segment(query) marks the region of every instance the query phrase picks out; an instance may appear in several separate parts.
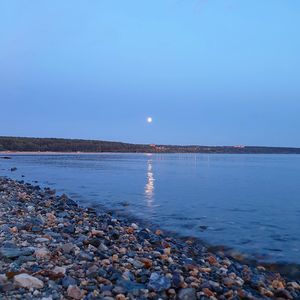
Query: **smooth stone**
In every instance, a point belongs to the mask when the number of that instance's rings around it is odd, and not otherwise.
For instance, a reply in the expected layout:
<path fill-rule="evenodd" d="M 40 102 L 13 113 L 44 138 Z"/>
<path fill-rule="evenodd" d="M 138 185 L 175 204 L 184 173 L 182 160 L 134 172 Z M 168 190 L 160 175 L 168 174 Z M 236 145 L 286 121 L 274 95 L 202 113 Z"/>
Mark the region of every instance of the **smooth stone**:
<path fill-rule="evenodd" d="M 133 293 L 140 290 L 145 288 L 146 287 L 142 284 L 141 284 L 128 280 L 121 279 L 117 281 L 117 286 L 123 287 L 127 292 Z"/>
<path fill-rule="evenodd" d="M 73 225 L 67 225 L 69 226 L 65 226 L 63 229 L 63 232 L 66 233 L 72 234 L 75 233 L 75 226 Z"/>
<path fill-rule="evenodd" d="M 18 248 L 12 248 L 9 247 L 5 248 L 0 248 L 0 257 L 3 256 L 1 257 L 12 259 L 22 256 L 28 256 L 33 254 L 34 252 L 34 250 L 33 249 L 25 248 L 22 249 Z"/>
<path fill-rule="evenodd" d="M 47 238 L 36 238 L 35 241 L 37 243 L 44 243 L 49 242 L 49 239 Z"/>
<path fill-rule="evenodd" d="M 21 274 L 14 276 L 14 282 L 17 286 L 29 289 L 31 288 L 42 289 L 44 286 L 44 282 L 39 279 L 30 275 L 26 274 Z"/>
<path fill-rule="evenodd" d="M 65 254 L 66 253 L 69 254 L 74 248 L 75 247 L 74 244 L 70 243 L 65 243 L 67 244 L 63 244 L 61 247 L 61 248 Z"/>
<path fill-rule="evenodd" d="M 58 275 L 59 274 L 65 275 L 66 271 L 66 268 L 64 267 L 56 266 L 52 271 L 53 273 Z"/>
<path fill-rule="evenodd" d="M 196 294 L 196 290 L 193 288 L 183 288 L 185 289 L 181 289 L 178 294 L 178 299 L 181 300 L 195 300 L 197 299 Z"/>
<path fill-rule="evenodd" d="M 46 248 L 39 248 L 38 250 L 37 248 L 34 254 L 37 258 L 42 259 L 48 257 L 50 253 Z"/>
<path fill-rule="evenodd" d="M 67 290 L 67 292 L 68 296 L 72 298 L 73 299 L 79 300 L 83 298 L 83 296 L 84 296 L 82 291 L 80 290 L 78 286 L 70 285 Z"/>
<path fill-rule="evenodd" d="M 158 292 L 169 289 L 171 287 L 171 283 L 170 279 L 156 272 L 151 274 L 148 286 L 149 289 L 154 291 Z"/>
<path fill-rule="evenodd" d="M 87 242 L 91 245 L 97 248 L 98 247 L 100 246 L 101 242 L 98 238 L 89 238 Z"/>
<path fill-rule="evenodd" d="M 68 288 L 70 285 L 74 285 L 73 286 L 77 285 L 77 280 L 76 280 L 73 278 L 69 276 L 67 276 L 63 278 L 62 281 L 62 285 L 64 288 Z"/>

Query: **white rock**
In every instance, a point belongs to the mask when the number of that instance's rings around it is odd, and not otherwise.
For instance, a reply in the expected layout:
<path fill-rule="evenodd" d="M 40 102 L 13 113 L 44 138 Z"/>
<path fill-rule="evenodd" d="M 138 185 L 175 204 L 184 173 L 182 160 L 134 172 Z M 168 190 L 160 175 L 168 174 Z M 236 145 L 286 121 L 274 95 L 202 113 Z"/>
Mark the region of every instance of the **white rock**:
<path fill-rule="evenodd" d="M 28 205 L 27 210 L 30 212 L 34 211 L 35 208 L 33 206 L 29 206 Z"/>
<path fill-rule="evenodd" d="M 49 255 L 49 251 L 45 248 L 38 248 L 40 249 L 36 249 L 34 254 L 37 258 L 41 259 L 45 258 Z"/>
<path fill-rule="evenodd" d="M 44 287 L 44 282 L 35 277 L 31 276 L 27 274 L 20 274 L 15 276 L 14 277 L 14 282 L 17 286 L 29 289 L 32 288 L 40 289 Z"/>
<path fill-rule="evenodd" d="M 138 229 L 138 225 L 134 223 L 133 224 L 132 222 L 131 227 L 136 230 Z"/>
<path fill-rule="evenodd" d="M 66 268 L 65 267 L 61 267 L 57 266 L 51 271 L 55 274 L 61 274 L 65 275 L 66 271 Z"/>

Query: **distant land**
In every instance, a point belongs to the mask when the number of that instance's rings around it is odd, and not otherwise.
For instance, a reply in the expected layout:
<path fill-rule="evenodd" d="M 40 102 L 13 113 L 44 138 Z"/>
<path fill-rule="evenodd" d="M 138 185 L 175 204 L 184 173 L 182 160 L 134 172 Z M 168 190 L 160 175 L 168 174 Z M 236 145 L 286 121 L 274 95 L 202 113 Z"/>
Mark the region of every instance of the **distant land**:
<path fill-rule="evenodd" d="M 51 138 L 12 137 L 1 136 L 0 139 L 0 152 L 44 152 L 73 153 L 89 153 L 112 152 L 141 153 L 212 153 L 245 154 L 300 154 L 300 148 L 282 147 L 245 146 L 241 145 L 233 146 L 218 146 L 180 145 L 166 145 L 144 144 L 136 144 L 117 142 L 94 140 L 73 139 Z"/>

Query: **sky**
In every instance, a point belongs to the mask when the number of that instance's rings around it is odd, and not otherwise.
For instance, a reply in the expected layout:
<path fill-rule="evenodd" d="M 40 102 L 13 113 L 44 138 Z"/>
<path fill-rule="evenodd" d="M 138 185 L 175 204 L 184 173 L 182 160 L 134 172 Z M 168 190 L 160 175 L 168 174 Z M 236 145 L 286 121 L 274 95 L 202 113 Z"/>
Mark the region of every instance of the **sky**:
<path fill-rule="evenodd" d="M 174 144 L 300 146 L 300 1 L 290 0 L 127 0 L 90 0 L 84 1 L 62 0 L 2 0 L 0 4 L 0 136 L 58 137 L 109 140 L 139 143 Z M 153 117 L 153 123 L 147 123 L 148 116 Z"/>

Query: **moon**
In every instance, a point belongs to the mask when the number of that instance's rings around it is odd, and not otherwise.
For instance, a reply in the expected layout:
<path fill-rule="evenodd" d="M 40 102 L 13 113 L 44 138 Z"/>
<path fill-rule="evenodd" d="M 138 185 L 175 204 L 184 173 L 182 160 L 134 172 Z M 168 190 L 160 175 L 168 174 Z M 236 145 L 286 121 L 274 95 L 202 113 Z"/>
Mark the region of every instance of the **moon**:
<path fill-rule="evenodd" d="M 148 117 L 147 120 L 148 123 L 152 123 L 153 120 L 152 117 Z"/>

